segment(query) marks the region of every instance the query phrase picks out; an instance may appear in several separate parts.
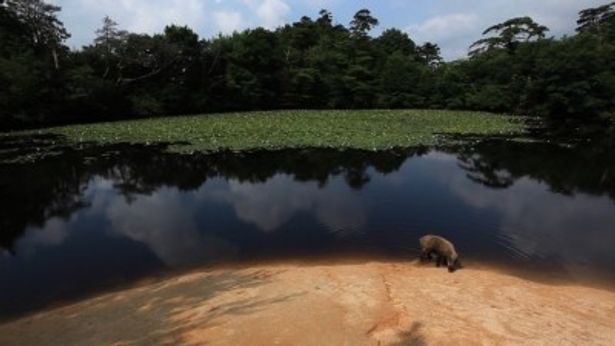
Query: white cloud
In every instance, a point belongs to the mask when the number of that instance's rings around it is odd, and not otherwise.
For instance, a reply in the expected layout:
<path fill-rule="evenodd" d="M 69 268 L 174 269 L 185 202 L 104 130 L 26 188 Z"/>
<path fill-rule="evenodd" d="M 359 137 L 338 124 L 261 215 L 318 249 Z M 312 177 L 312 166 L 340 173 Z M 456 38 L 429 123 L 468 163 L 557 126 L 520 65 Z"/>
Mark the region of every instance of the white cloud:
<path fill-rule="evenodd" d="M 172 24 L 185 25 L 191 28 L 202 37 L 209 38 L 221 32 L 226 33 L 251 27 L 262 26 L 271 29 L 290 21 L 291 5 L 284 0 L 236 0 L 232 1 L 212 0 L 53 0 L 63 8 L 59 15 L 72 36 L 68 41 L 69 45 L 76 48 L 91 43 L 94 38 L 94 33 L 102 24 L 102 19 L 106 14 L 119 23 L 121 28 L 132 32 L 153 34 L 161 32 L 165 26 Z M 301 16 L 297 14 L 295 19 Z"/>
<path fill-rule="evenodd" d="M 130 0 L 81 0 L 82 5 L 91 12 L 98 13 L 97 21 L 106 14 L 110 16 L 120 23 L 122 27 L 130 31 L 142 33 L 148 33 L 159 32 L 167 25 L 173 24 L 182 25 L 187 25 L 196 30 L 200 26 L 205 10 L 205 1 L 197 0 L 178 0 L 156 1 Z"/>
<path fill-rule="evenodd" d="M 447 60 L 465 57 L 469 46 L 481 37 L 482 32 L 488 27 L 514 17 L 529 16 L 539 23 L 545 25 L 551 29 L 550 34 L 557 37 L 574 32 L 579 10 L 600 5 L 605 2 L 601 0 L 545 0 L 541 1 L 529 0 L 519 0 L 515 1 L 503 0 L 482 0 L 448 1 L 432 2 L 431 15 L 420 21 L 412 22 L 406 28 L 418 44 L 427 41 L 435 42 L 441 47 L 443 57 Z"/>
<path fill-rule="evenodd" d="M 104 15 L 108 15 L 118 22 L 122 28 L 133 31 L 151 33 L 159 32 L 168 24 L 188 25 L 203 37 L 210 37 L 221 32 L 229 32 L 233 30 L 261 26 L 271 29 L 297 19 L 304 15 L 315 16 L 320 8 L 330 9 L 337 20 L 346 24 L 358 8 L 365 7 L 371 9 L 381 22 L 382 27 L 395 27 L 408 29 L 418 44 L 428 40 L 439 44 L 446 59 L 464 57 L 470 44 L 480 38 L 480 34 L 486 27 L 512 17 L 529 15 L 539 22 L 551 28 L 551 33 L 556 36 L 573 32 L 578 10 L 603 4 L 604 0 L 467 0 L 463 1 L 451 0 L 429 1 L 425 0 L 405 1 L 386 1 L 368 0 L 357 2 L 334 0 L 225 0 L 53 0 L 64 9 L 59 15 L 73 36 L 69 41 L 69 45 L 78 46 L 90 43 Z"/>
<path fill-rule="evenodd" d="M 285 17 L 290 11 L 290 6 L 283 1 L 279 0 L 266 0 L 257 8 L 257 14 L 262 21 L 263 26 L 272 29 L 279 25 L 283 24 Z"/>
<path fill-rule="evenodd" d="M 243 28 L 245 23 L 240 12 L 235 12 L 221 11 L 217 11 L 213 13 L 214 20 L 219 31 L 224 34 L 229 34 L 235 31 L 239 31 Z"/>
<path fill-rule="evenodd" d="M 291 8 L 284 0 L 244 0 L 244 3 L 255 12 L 258 18 L 258 21 L 257 25 L 262 26 L 269 29 L 273 29 L 287 21 L 286 20 L 286 16 L 291 12 Z"/>
<path fill-rule="evenodd" d="M 478 18 L 475 14 L 463 13 L 433 17 L 418 25 L 412 26 L 408 29 L 413 32 L 423 35 L 428 35 L 437 40 L 457 34 L 461 31 L 465 31 L 472 30 L 476 25 Z"/>
<path fill-rule="evenodd" d="M 412 25 L 407 28 L 411 36 L 415 38 L 419 42 L 423 42 L 428 41 L 436 43 L 443 49 L 442 53 L 446 59 L 454 58 L 464 54 L 467 47 L 465 37 L 475 37 L 480 30 L 478 25 L 479 19 L 477 15 L 469 13 L 458 13 L 433 17 L 423 22 L 416 25 Z"/>

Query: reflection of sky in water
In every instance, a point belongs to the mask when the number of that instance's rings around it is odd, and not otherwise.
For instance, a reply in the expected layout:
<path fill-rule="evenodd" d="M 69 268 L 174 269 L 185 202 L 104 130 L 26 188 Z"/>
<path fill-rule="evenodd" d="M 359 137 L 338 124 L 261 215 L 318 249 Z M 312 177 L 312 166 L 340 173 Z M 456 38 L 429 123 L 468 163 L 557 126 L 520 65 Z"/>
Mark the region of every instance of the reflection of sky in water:
<path fill-rule="evenodd" d="M 359 231 L 365 226 L 366 214 L 359 191 L 351 190 L 340 177 L 332 179 L 323 190 L 314 182 L 294 182 L 289 175 L 276 175 L 263 184 L 242 183 L 235 180 L 214 179 L 209 181 L 197 190 L 187 193 L 179 191 L 175 188 L 163 187 L 151 195 L 141 195 L 129 202 L 122 196 L 114 192 L 112 182 L 98 178 L 93 180 L 86 192 L 86 198 L 91 202 L 91 207 L 77 213 L 67 221 L 56 219 L 49 220 L 43 229 L 30 230 L 19 242 L 17 252 L 26 253 L 34 252 L 36 247 L 60 245 L 78 219 L 84 217 L 105 218 L 105 231 L 111 236 L 122 236 L 147 245 L 165 264 L 172 266 L 196 262 L 236 251 L 231 244 L 207 235 L 214 228 L 227 226 L 220 223 L 219 215 L 209 210 L 223 208 L 232 211 L 239 222 L 253 224 L 261 231 L 267 233 L 274 232 L 300 212 L 312 215 L 330 230 L 349 229 Z M 204 214 L 211 214 L 207 219 Z"/>
<path fill-rule="evenodd" d="M 352 189 L 341 176 L 334 176 L 323 186 L 314 181 L 300 182 L 285 174 L 276 174 L 263 183 L 247 183 L 232 179 L 212 178 L 195 190 L 181 191 L 174 187 L 160 187 L 150 195 L 134 195 L 130 200 L 118 193 L 112 181 L 98 177 L 92 179 L 84 193 L 84 200 L 90 205 L 75 212 L 66 219 L 50 218 L 42 228 L 30 227 L 17 242 L 16 257 L 0 257 L 0 303 L 16 298 L 49 300 L 170 268 L 253 254 L 273 255 L 284 248 L 318 250 L 351 244 L 400 252 L 417 249 L 416 240 L 421 234 L 435 232 L 454 238 L 462 253 L 518 263 L 555 261 L 560 268 L 575 276 L 582 276 L 591 272 L 589 265 L 609 270 L 615 263 L 612 247 L 615 242 L 615 207 L 608 198 L 581 194 L 571 197 L 551 192 L 546 184 L 522 177 L 507 189 L 490 189 L 467 178 L 467 172 L 459 168 L 456 157 L 448 154 L 432 153 L 407 160 L 398 171 L 384 175 L 370 168 L 367 172 L 372 180 L 360 190 Z"/>
<path fill-rule="evenodd" d="M 553 193 L 545 183 L 539 183 L 524 176 L 507 189 L 488 189 L 478 184 L 471 183 L 465 176 L 465 172 L 453 169 L 452 165 L 454 161 L 450 155 L 432 154 L 430 156 L 439 157 L 440 163 L 434 165 L 434 171 L 442 183 L 447 185 L 451 193 L 460 198 L 467 205 L 475 209 L 483 209 L 495 213 L 499 221 L 499 228 L 496 236 L 506 251 L 525 260 L 532 259 L 537 260 L 548 259 L 556 261 L 570 274 L 576 276 L 590 275 L 592 270 L 590 264 L 604 267 L 610 263 L 615 265 L 615 252 L 611 249 L 615 243 L 615 206 L 607 197 L 582 194 L 569 196 Z"/>
<path fill-rule="evenodd" d="M 18 241 L 17 252 L 25 258 L 37 256 L 37 249 L 43 247 L 61 247 L 73 233 L 95 233 L 104 237 L 121 237 L 145 245 L 161 262 L 170 267 L 233 255 L 239 250 L 237 246 L 220 236 L 237 228 L 253 228 L 265 233 L 274 233 L 299 214 L 307 214 L 330 232 L 343 231 L 348 235 L 361 235 L 365 232 L 386 232 L 383 227 L 394 228 L 396 232 L 471 232 L 473 227 L 489 233 L 512 254 L 522 257 L 557 257 L 573 264 L 592 262 L 611 252 L 603 236 L 611 235 L 615 221 L 615 208 L 608 198 L 580 194 L 573 197 L 551 193 L 546 185 L 527 178 L 518 179 L 509 189 L 490 189 L 467 179 L 465 171 L 458 169 L 456 157 L 447 154 L 431 153 L 421 158 L 408 161 L 396 172 L 384 176 L 370 169 L 371 182 L 360 191 L 351 189 L 341 177 L 333 177 L 323 188 L 316 182 L 297 182 L 289 175 L 277 174 L 263 183 L 250 183 L 218 178 L 210 180 L 195 191 L 184 192 L 172 187 L 162 187 L 150 195 L 138 195 L 130 201 L 115 191 L 112 181 L 100 178 L 93 179 L 84 193 L 90 206 L 71 215 L 67 220 L 51 217 L 42 229 L 32 228 Z"/>
<path fill-rule="evenodd" d="M 320 189 L 317 182 L 294 182 L 292 177 L 285 175 L 275 175 L 263 184 L 242 183 L 235 180 L 228 181 L 228 185 L 222 186 L 218 189 L 207 186 L 202 187 L 197 193 L 202 200 L 212 200 L 232 206 L 238 218 L 246 222 L 255 223 L 263 232 L 273 232 L 299 212 L 306 212 L 312 214 L 322 223 L 332 230 L 347 228 L 359 230 L 365 225 L 366 211 L 360 193 L 349 188 L 341 177 L 333 178 L 324 189 Z"/>

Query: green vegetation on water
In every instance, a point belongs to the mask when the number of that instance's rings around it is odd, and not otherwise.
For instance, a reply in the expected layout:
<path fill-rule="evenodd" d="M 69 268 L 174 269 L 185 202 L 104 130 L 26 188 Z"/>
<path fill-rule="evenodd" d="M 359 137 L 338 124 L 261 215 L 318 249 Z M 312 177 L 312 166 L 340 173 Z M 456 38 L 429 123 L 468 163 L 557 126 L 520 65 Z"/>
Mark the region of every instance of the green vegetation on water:
<path fill-rule="evenodd" d="M 205 151 L 270 149 L 317 147 L 324 148 L 347 148 L 373 150 L 412 146 L 445 144 L 447 134 L 486 135 L 520 134 L 524 130 L 523 118 L 479 112 L 424 110 L 302 111 L 304 110 L 216 114 L 146 119 L 129 121 L 75 125 L 24 132 L 21 134 L 55 134 L 64 136 L 69 143 L 95 142 L 100 144 L 129 143 L 151 144 L 164 142 L 173 144 L 170 150 L 184 152 Z"/>

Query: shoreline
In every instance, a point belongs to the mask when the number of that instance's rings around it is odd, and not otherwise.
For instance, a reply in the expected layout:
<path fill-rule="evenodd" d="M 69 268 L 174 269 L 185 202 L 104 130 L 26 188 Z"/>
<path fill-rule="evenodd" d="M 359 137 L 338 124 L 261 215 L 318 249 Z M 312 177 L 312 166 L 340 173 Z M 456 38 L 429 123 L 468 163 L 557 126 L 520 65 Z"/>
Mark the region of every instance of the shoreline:
<path fill-rule="evenodd" d="M 277 340 L 284 344 L 318 344 L 314 333 L 330 325 L 338 326 L 328 332 L 333 344 L 396 344 L 418 337 L 428 344 L 451 344 L 446 339 L 446 326 L 459 331 L 457 343 L 520 343 L 523 339 L 512 336 L 526 335 L 537 343 L 606 344 L 615 337 L 615 292 L 611 289 L 551 281 L 552 277 L 547 278 L 550 283 L 540 282 L 469 262 L 466 268 L 449 275 L 445 269 L 412 261 L 340 257 L 336 259 L 313 258 L 309 260 L 266 260 L 255 263 L 241 262 L 190 270 L 180 274 L 141 280 L 128 288 L 117 289 L 62 307 L 52 308 L 0 324 L 0 345 L 87 344 L 111 344 L 122 345 L 148 343 L 188 343 L 239 344 L 251 341 L 254 335 L 265 345 Z M 242 332 L 247 327 L 251 333 Z"/>
<path fill-rule="evenodd" d="M 146 287 L 186 276 L 223 270 L 234 271 L 248 270 L 252 268 L 261 267 L 292 266 L 297 267 L 352 265 L 359 266 L 374 263 L 416 266 L 423 268 L 436 268 L 435 262 L 425 263 L 419 263 L 417 255 L 403 256 L 384 253 L 366 253 L 362 251 L 349 250 L 335 253 L 329 253 L 276 256 L 267 256 L 254 259 L 224 259 L 203 264 L 176 269 L 168 269 L 141 277 L 101 285 L 99 289 L 71 297 L 57 300 L 30 310 L 4 316 L 0 315 L 0 326 L 56 310 L 68 307 L 111 294 L 118 294 L 125 291 Z M 491 262 L 474 258 L 464 258 L 462 271 L 468 269 L 516 277 L 521 280 L 552 286 L 574 286 L 615 292 L 615 277 L 605 277 L 603 272 L 594 273 L 591 278 L 573 278 L 561 271 L 549 271 L 544 269 L 534 268 L 530 269 L 503 263 Z M 446 270 L 444 266 L 440 269 Z"/>

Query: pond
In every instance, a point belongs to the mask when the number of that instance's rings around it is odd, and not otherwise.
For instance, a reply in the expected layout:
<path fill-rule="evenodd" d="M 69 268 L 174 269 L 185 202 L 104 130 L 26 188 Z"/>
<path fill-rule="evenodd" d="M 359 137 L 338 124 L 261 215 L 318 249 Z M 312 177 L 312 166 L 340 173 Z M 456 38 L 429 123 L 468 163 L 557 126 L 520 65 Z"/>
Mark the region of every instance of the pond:
<path fill-rule="evenodd" d="M 425 233 L 437 233 L 453 239 L 462 257 L 472 262 L 559 273 L 574 282 L 588 282 L 597 278 L 615 282 L 615 154 L 606 146 L 569 147 L 546 143 L 522 143 L 493 139 L 445 149 L 412 148 L 382 152 L 318 150 L 183 155 L 166 153 L 163 146 L 114 146 L 73 149 L 60 148 L 34 162 L 8 162 L 7 158 L 21 150 L 33 150 L 32 142 L 20 149 L 5 140 L 0 147 L 0 222 L 0 319 L 11 319 L 58 302 L 70 301 L 163 273 L 219 263 L 336 255 L 373 255 L 410 261 L 418 257 L 418 238 Z M 52 138 L 32 138 L 43 143 Z"/>

